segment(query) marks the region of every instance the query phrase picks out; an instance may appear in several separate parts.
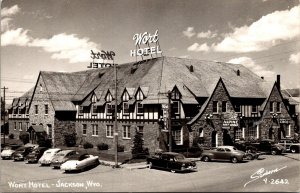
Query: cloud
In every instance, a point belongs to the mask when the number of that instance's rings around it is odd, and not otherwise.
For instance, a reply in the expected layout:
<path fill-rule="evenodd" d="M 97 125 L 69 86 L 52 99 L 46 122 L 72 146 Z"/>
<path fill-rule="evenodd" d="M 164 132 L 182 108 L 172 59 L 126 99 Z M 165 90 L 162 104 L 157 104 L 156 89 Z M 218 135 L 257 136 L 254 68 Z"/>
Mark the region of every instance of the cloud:
<path fill-rule="evenodd" d="M 49 39 L 35 39 L 28 45 L 31 47 L 39 47 L 43 49 L 43 50 L 52 54 L 51 58 L 56 59 L 68 59 L 70 63 L 83 62 L 87 62 L 91 60 L 90 55 L 90 50 L 93 49 L 99 49 L 99 47 L 96 43 L 92 42 L 87 38 L 86 37 L 82 38 L 78 38 L 75 34 L 68 34 L 63 33 L 55 35 Z"/>
<path fill-rule="evenodd" d="M 9 8 L 6 7 L 1 10 L 1 17 L 5 17 L 10 16 L 17 14 L 20 10 L 21 9 L 17 6 L 19 5 L 15 5 Z"/>
<path fill-rule="evenodd" d="M 289 10 L 277 11 L 269 14 L 262 17 L 257 21 L 253 23 L 249 26 L 245 26 L 234 28 L 234 32 L 226 34 L 224 39 L 220 43 L 213 45 L 214 51 L 225 52 L 255 52 L 259 51 L 266 50 L 278 44 L 283 40 L 290 40 L 299 36 L 300 34 L 300 24 L 299 20 L 300 14 L 300 6 L 296 6 Z"/>
<path fill-rule="evenodd" d="M 209 30 L 206 32 L 201 32 L 197 34 L 197 37 L 200 38 L 213 38 L 217 36 L 217 33 L 216 32 L 212 32 Z"/>
<path fill-rule="evenodd" d="M 17 28 L 19 29 L 5 31 L 2 35 L 1 33 L 1 46 L 15 45 L 18 46 L 26 46 L 30 42 L 32 38 L 28 35 L 28 30 L 24 30 L 23 28 Z"/>
<path fill-rule="evenodd" d="M 269 78 L 274 78 L 275 74 L 273 71 L 267 70 L 266 70 L 261 66 L 255 63 L 251 58 L 247 57 L 241 57 L 237 58 L 234 58 L 228 61 L 228 63 L 239 64 L 240 64 L 251 70 L 253 72 L 260 76 L 266 77 Z"/>
<path fill-rule="evenodd" d="M 188 51 L 201 52 L 208 52 L 210 50 L 209 46 L 205 43 L 201 45 L 197 44 L 199 43 L 194 43 L 194 44 L 188 47 L 187 49 Z"/>
<path fill-rule="evenodd" d="M 35 75 L 31 74 L 31 75 L 26 74 L 28 75 L 24 75 L 23 78 L 24 79 L 30 80 L 34 79 Z"/>
<path fill-rule="evenodd" d="M 289 61 L 293 63 L 298 64 L 300 63 L 300 52 L 293 54 L 290 55 L 289 60 Z"/>
<path fill-rule="evenodd" d="M 184 36 L 185 36 L 189 38 L 193 37 L 196 33 L 195 34 L 194 27 L 189 27 L 184 31 L 183 32 Z"/>

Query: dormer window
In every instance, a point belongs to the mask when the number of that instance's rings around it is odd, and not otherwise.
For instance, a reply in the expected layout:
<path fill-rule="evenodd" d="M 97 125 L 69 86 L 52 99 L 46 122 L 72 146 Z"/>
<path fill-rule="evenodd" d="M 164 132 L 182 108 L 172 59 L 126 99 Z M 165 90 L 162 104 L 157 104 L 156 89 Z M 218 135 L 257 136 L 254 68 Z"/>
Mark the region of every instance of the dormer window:
<path fill-rule="evenodd" d="M 141 101 L 137 101 L 136 103 L 137 107 L 136 105 L 137 109 L 137 114 L 143 114 L 144 112 L 143 104 L 141 104 Z"/>
<path fill-rule="evenodd" d="M 129 106 L 128 102 L 123 102 L 123 114 L 129 114 Z"/>
<path fill-rule="evenodd" d="M 180 112 L 180 105 L 179 101 L 173 101 L 172 108 L 172 113 L 177 114 L 181 113 Z"/>
<path fill-rule="evenodd" d="M 113 108 L 114 106 L 109 103 L 107 103 L 106 106 L 106 110 L 107 114 L 112 114 L 113 112 Z"/>

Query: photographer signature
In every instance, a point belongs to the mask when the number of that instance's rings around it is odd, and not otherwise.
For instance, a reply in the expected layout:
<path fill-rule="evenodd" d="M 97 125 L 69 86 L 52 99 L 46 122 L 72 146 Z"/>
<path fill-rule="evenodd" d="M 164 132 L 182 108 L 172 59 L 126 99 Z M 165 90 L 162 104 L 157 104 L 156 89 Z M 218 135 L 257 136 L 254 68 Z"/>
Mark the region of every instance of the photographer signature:
<path fill-rule="evenodd" d="M 251 175 L 250 178 L 253 179 L 244 184 L 244 188 L 245 187 L 250 183 L 255 181 L 266 176 L 270 175 L 274 173 L 276 173 L 285 168 L 287 168 L 287 166 L 285 166 L 283 167 L 278 169 L 278 168 L 271 170 L 266 170 L 263 168 L 261 168 Z"/>

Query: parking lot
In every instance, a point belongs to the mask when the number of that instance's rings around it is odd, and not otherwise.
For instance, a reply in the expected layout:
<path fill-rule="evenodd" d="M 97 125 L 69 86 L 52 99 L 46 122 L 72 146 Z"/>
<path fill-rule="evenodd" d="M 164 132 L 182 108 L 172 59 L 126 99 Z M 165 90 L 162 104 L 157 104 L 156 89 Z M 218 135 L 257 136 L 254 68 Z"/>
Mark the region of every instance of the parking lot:
<path fill-rule="evenodd" d="M 144 168 L 145 169 L 134 169 L 130 170 L 124 164 L 123 168 L 117 169 L 107 166 L 100 165 L 97 167 L 87 171 L 78 173 L 64 173 L 63 171 L 51 168 L 46 166 L 42 167 L 37 164 L 27 164 L 24 162 L 15 162 L 11 160 L 1 160 L 1 185 L 0 189 L 5 192 L 28 191 L 33 191 L 37 192 L 41 191 L 50 192 L 65 191 L 70 192 L 95 191 L 99 192 L 104 191 L 199 191 L 281 191 L 300 191 L 298 183 L 300 181 L 299 170 L 299 154 L 288 154 L 282 156 L 262 155 L 260 160 L 246 161 L 242 163 L 233 164 L 229 162 L 197 162 L 197 171 L 188 173 L 173 173 L 161 170 Z M 262 167 L 265 171 L 265 173 L 272 170 L 271 174 L 266 174 L 261 178 L 249 183 L 244 187 L 245 184 L 251 180 L 251 175 L 255 175 Z M 272 180 L 278 180 L 280 182 L 276 184 L 272 184 Z M 289 183 L 281 183 L 280 180 L 282 180 Z M 267 181 L 263 180 L 267 177 Z M 279 171 L 274 171 L 279 168 Z"/>

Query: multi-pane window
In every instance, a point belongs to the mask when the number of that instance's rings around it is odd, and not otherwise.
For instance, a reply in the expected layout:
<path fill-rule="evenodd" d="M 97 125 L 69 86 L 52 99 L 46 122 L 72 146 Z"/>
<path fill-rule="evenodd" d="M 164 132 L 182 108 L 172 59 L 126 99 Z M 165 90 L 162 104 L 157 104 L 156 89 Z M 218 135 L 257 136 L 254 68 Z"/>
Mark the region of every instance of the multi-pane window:
<path fill-rule="evenodd" d="M 130 126 L 126 125 L 127 126 L 123 126 L 123 138 L 126 139 L 130 139 L 131 138 L 130 135 Z"/>
<path fill-rule="evenodd" d="M 182 128 L 179 130 L 173 130 L 172 132 L 173 138 L 177 146 L 178 145 L 182 145 L 183 143 L 182 132 L 183 132 Z"/>
<path fill-rule="evenodd" d="M 143 132 L 144 127 L 142 126 L 137 126 L 138 132 L 143 134 L 144 130 Z"/>
<path fill-rule="evenodd" d="M 14 110 L 14 114 L 18 114 L 18 108 L 15 108 Z"/>
<path fill-rule="evenodd" d="M 179 114 L 180 112 L 180 105 L 179 101 L 173 101 L 172 108 L 172 113 Z"/>
<path fill-rule="evenodd" d="M 48 134 L 49 138 L 52 138 L 52 125 L 50 124 L 47 125 Z"/>
<path fill-rule="evenodd" d="M 276 104 L 276 112 L 281 112 L 281 104 L 282 103 L 278 102 Z"/>
<path fill-rule="evenodd" d="M 38 105 L 34 105 L 35 114 L 37 115 L 38 113 Z"/>
<path fill-rule="evenodd" d="M 79 110 L 78 108 L 79 114 L 83 114 L 84 110 L 83 112 L 83 106 L 79 106 Z"/>
<path fill-rule="evenodd" d="M 82 124 L 82 134 L 85 135 L 87 134 L 87 124 Z"/>
<path fill-rule="evenodd" d="M 98 125 L 94 124 L 92 126 L 92 135 L 94 136 L 98 136 Z"/>
<path fill-rule="evenodd" d="M 22 131 L 22 122 L 19 122 L 19 131 Z"/>
<path fill-rule="evenodd" d="M 250 139 L 253 139 L 257 138 L 257 128 L 255 127 L 249 127 L 248 130 L 248 134 Z"/>
<path fill-rule="evenodd" d="M 218 101 L 213 101 L 213 113 L 218 113 Z"/>
<path fill-rule="evenodd" d="M 14 122 L 14 130 L 17 130 L 17 122 Z"/>
<path fill-rule="evenodd" d="M 112 114 L 113 110 L 113 105 L 112 105 L 108 103 L 107 105 L 106 103 L 106 110 L 107 114 Z"/>
<path fill-rule="evenodd" d="M 45 104 L 45 115 L 49 114 L 48 113 L 49 108 L 48 110 L 48 104 Z"/>
<path fill-rule="evenodd" d="M 222 101 L 222 112 L 227 112 L 227 101 Z"/>
<path fill-rule="evenodd" d="M 111 125 L 107 125 L 106 128 L 106 137 L 113 137 L 113 126 Z"/>
<path fill-rule="evenodd" d="M 257 113 L 257 105 L 252 105 L 252 113 Z"/>
<path fill-rule="evenodd" d="M 29 127 L 29 122 L 26 122 L 26 128 L 28 131 Z"/>
<path fill-rule="evenodd" d="M 97 114 L 97 106 L 94 104 L 92 104 L 92 114 Z"/>
<path fill-rule="evenodd" d="M 128 102 L 123 102 L 123 114 L 129 114 L 129 106 Z"/>
<path fill-rule="evenodd" d="M 235 107 L 235 112 L 241 112 L 241 105 L 240 104 L 236 104 Z"/>
<path fill-rule="evenodd" d="M 235 134 L 235 139 L 239 139 L 243 138 L 243 129 L 241 128 L 237 128 Z"/>
<path fill-rule="evenodd" d="M 270 102 L 270 107 L 269 105 L 270 109 L 270 112 L 274 112 L 274 102 Z"/>
<path fill-rule="evenodd" d="M 143 114 L 144 112 L 143 104 L 141 104 L 141 101 L 139 101 L 135 104 L 137 104 L 137 114 Z"/>

